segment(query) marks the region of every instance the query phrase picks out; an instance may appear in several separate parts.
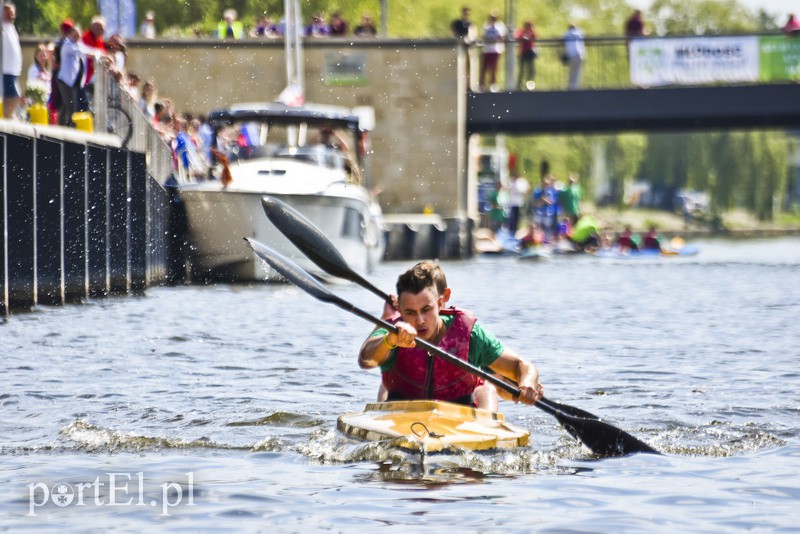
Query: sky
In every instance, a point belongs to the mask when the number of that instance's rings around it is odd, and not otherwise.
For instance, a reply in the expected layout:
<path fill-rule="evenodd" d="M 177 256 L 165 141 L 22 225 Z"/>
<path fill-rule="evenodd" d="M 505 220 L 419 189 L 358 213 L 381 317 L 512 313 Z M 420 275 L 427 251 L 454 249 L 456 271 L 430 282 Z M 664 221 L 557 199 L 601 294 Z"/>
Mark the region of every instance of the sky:
<path fill-rule="evenodd" d="M 755 12 L 762 8 L 765 12 L 777 15 L 776 21 L 781 25 L 785 24 L 788 13 L 794 13 L 800 17 L 800 0 L 739 0 L 740 3 Z M 652 0 L 629 0 L 629 4 L 645 9 L 652 3 Z"/>

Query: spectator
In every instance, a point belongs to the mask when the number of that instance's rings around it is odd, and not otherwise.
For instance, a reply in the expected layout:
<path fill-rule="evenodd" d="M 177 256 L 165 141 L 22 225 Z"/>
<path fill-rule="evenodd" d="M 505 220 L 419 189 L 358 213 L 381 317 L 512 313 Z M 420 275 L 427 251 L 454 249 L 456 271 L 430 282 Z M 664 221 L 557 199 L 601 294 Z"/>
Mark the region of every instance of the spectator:
<path fill-rule="evenodd" d="M 106 49 L 110 56 L 113 60 L 116 70 L 123 72 L 125 71 L 127 60 L 127 49 L 119 33 L 111 36 L 106 44 Z"/>
<path fill-rule="evenodd" d="M 354 29 L 354 35 L 358 37 L 377 37 L 377 29 L 370 14 L 363 14 L 360 23 Z"/>
<path fill-rule="evenodd" d="M 79 27 L 65 21 L 61 27 L 69 30 L 60 48 L 60 66 L 58 76 L 58 89 L 61 101 L 59 112 L 58 125 L 73 126 L 72 115 L 78 110 L 80 94 L 84 91 L 82 82 L 87 49 L 81 42 Z"/>
<path fill-rule="evenodd" d="M 628 38 L 636 38 L 645 36 L 649 33 L 645 28 L 642 11 L 637 9 L 626 22 L 625 27 L 625 36 Z"/>
<path fill-rule="evenodd" d="M 152 122 L 156 114 L 155 108 L 156 100 L 157 102 L 155 87 L 152 81 L 148 80 L 142 85 L 141 96 L 138 101 L 139 108 L 148 119 Z"/>
<path fill-rule="evenodd" d="M 60 67 L 61 55 L 61 49 L 63 44 L 74 25 L 73 19 L 67 18 L 60 25 L 61 38 L 55 44 L 53 52 L 53 62 L 50 98 L 48 102 L 48 106 L 51 116 L 51 123 L 54 124 L 58 123 L 58 113 L 62 105 L 61 97 L 58 84 L 58 76 Z"/>
<path fill-rule="evenodd" d="M 15 25 L 16 9 L 12 3 L 4 3 L 3 8 L 2 33 L 3 31 L 2 42 L 3 47 L 2 60 L 3 84 L 3 117 L 13 119 L 23 100 L 19 89 L 18 80 L 22 70 L 22 56 L 19 38 Z"/>
<path fill-rule="evenodd" d="M 568 218 L 571 225 L 574 226 L 581 217 L 580 202 L 583 194 L 577 173 L 572 172 L 569 176 L 568 185 L 561 190 L 557 199 L 561 213 Z"/>
<path fill-rule="evenodd" d="M 454 38 L 461 39 L 467 42 L 471 42 L 475 40 L 475 28 L 470 19 L 471 9 L 465 6 L 461 10 L 461 17 L 452 21 L 451 26 L 451 32 Z"/>
<path fill-rule="evenodd" d="M 88 56 L 93 56 L 99 54 L 106 54 L 107 50 L 103 38 L 106 22 L 104 17 L 100 16 L 96 16 L 92 18 L 89 28 L 83 35 L 81 39 L 83 43 L 89 50 Z M 79 111 L 87 111 L 90 106 L 94 91 L 94 83 L 95 61 L 94 57 L 87 57 L 86 62 L 86 80 L 84 85 L 85 93 L 79 96 Z"/>
<path fill-rule="evenodd" d="M 210 161 L 211 155 L 211 150 L 214 138 L 212 129 L 205 116 L 198 116 L 199 126 L 197 130 L 198 147 L 202 155 L 206 161 Z"/>
<path fill-rule="evenodd" d="M 508 196 L 508 205 L 509 209 L 508 220 L 508 226 L 512 236 L 514 236 L 519 227 L 520 216 L 524 211 L 524 205 L 530 192 L 530 184 L 526 178 L 518 174 L 516 166 L 512 170 L 512 177 L 509 185 Z"/>
<path fill-rule="evenodd" d="M 489 228 L 492 232 L 497 233 L 506 221 L 505 207 L 507 195 L 504 193 L 501 181 L 497 180 L 495 183 L 495 187 L 488 195 L 487 199 L 490 205 L 489 218 Z"/>
<path fill-rule="evenodd" d="M 138 103 L 141 97 L 141 93 L 139 87 L 141 80 L 140 76 L 136 72 L 128 71 L 126 76 L 127 84 L 123 88 L 129 95 L 131 97 L 132 101 Z"/>
<path fill-rule="evenodd" d="M 329 35 L 336 37 L 340 37 L 346 35 L 348 32 L 349 27 L 347 22 L 342 18 L 340 13 L 337 11 L 332 14 L 331 19 L 329 26 Z"/>
<path fill-rule="evenodd" d="M 241 39 L 244 35 L 243 25 L 240 21 L 236 20 L 238 15 L 235 9 L 225 9 L 223 16 L 223 20 L 218 23 L 217 32 L 217 37 L 221 39 Z"/>
<path fill-rule="evenodd" d="M 51 48 L 44 44 L 39 44 L 34 52 L 33 61 L 27 73 L 27 81 L 43 82 L 49 87 L 52 77 L 52 65 Z"/>
<path fill-rule="evenodd" d="M 278 36 L 277 31 L 275 26 L 269 18 L 265 16 L 257 18 L 256 23 L 250 34 L 251 37 L 256 38 L 277 38 Z"/>
<path fill-rule="evenodd" d="M 519 62 L 517 84 L 517 90 L 522 89 L 523 80 L 525 80 L 525 87 L 529 90 L 533 90 L 535 86 L 534 78 L 535 76 L 535 68 L 534 63 L 536 56 L 535 44 L 536 36 L 532 21 L 525 21 L 522 27 L 515 34 L 515 38 L 519 44 Z"/>
<path fill-rule="evenodd" d="M 317 14 L 312 16 L 311 22 L 306 27 L 304 33 L 306 37 L 324 37 L 328 36 L 330 32 L 329 28 L 325 22 L 322 14 Z"/>
<path fill-rule="evenodd" d="M 154 20 L 154 11 L 147 11 L 144 19 L 140 27 L 140 34 L 142 38 L 149 39 L 154 39 L 156 36 L 156 32 Z"/>
<path fill-rule="evenodd" d="M 483 27 L 482 37 L 484 42 L 483 47 L 482 58 L 480 70 L 479 83 L 480 90 L 484 89 L 486 76 L 488 72 L 490 85 L 490 90 L 497 91 L 497 71 L 499 59 L 505 48 L 504 42 L 507 32 L 505 25 L 499 20 L 497 13 L 490 13 L 486 22 Z"/>
<path fill-rule="evenodd" d="M 585 47 L 582 34 L 574 23 L 571 23 L 563 38 L 564 48 L 564 60 L 569 69 L 568 86 L 568 90 L 575 90 L 579 88 L 582 65 L 585 55 Z"/>
<path fill-rule="evenodd" d="M 782 32 L 788 36 L 800 36 L 800 22 L 797 21 L 794 14 L 789 14 L 787 22 L 782 28 Z"/>

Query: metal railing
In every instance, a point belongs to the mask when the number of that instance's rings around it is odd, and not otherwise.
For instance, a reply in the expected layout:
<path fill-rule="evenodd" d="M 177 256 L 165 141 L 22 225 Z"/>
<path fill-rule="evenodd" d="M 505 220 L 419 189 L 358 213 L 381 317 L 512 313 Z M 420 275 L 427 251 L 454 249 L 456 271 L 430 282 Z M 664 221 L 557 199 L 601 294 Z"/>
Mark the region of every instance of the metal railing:
<path fill-rule="evenodd" d="M 629 55 L 630 39 L 623 37 L 586 37 L 584 41 L 586 52 L 581 69 L 580 89 L 618 89 L 639 87 L 631 82 Z M 535 68 L 535 91 L 555 91 L 567 89 L 569 68 L 563 64 L 561 58 L 564 50 L 563 39 L 537 39 L 535 46 L 537 56 L 534 62 Z M 496 89 L 501 91 L 518 90 L 517 77 L 520 65 L 518 43 L 512 38 L 506 42 L 505 50 L 498 63 L 498 83 Z M 479 91 L 479 77 L 483 42 L 479 40 L 468 45 L 470 64 L 469 73 L 471 91 Z M 680 40 L 716 39 L 754 37 L 785 38 L 779 34 L 750 34 L 744 35 L 685 36 L 670 36 L 662 39 Z M 786 62 L 796 61 L 797 47 L 787 52 Z M 657 37 L 639 38 L 640 42 L 654 41 L 663 38 Z M 790 76 L 773 82 L 790 82 L 798 80 Z M 800 40 L 785 41 L 793 46 L 798 46 Z M 508 54 L 513 54 L 513 62 L 508 62 Z M 738 82 L 745 84 L 756 84 L 765 82 Z M 487 83 L 483 91 L 490 90 Z M 524 79 L 521 90 L 525 90 Z"/>
<path fill-rule="evenodd" d="M 93 107 L 94 117 L 94 130 L 98 133 L 110 133 L 119 137 L 123 147 L 146 155 L 147 172 L 163 185 L 173 171 L 171 148 L 144 114 L 137 103 L 120 85 L 108 68 L 102 66 L 95 74 L 95 85 Z"/>
<path fill-rule="evenodd" d="M 585 38 L 586 54 L 582 66 L 580 89 L 606 89 L 631 87 L 628 66 L 628 40 L 623 38 Z M 535 48 L 538 56 L 534 59 L 535 78 L 535 91 L 554 91 L 567 89 L 568 77 L 568 67 L 562 63 L 563 43 L 562 39 L 538 39 Z M 517 79 L 520 66 L 518 48 L 518 44 L 512 39 L 506 43 L 505 51 L 498 62 L 498 89 L 502 91 L 511 90 L 518 90 Z M 469 47 L 470 65 L 470 89 L 479 92 L 479 79 L 483 42 L 478 41 Z M 513 68 L 508 70 L 508 53 L 514 54 Z M 522 80 L 521 90 L 525 90 L 525 80 Z M 485 90 L 489 90 L 487 82 Z"/>

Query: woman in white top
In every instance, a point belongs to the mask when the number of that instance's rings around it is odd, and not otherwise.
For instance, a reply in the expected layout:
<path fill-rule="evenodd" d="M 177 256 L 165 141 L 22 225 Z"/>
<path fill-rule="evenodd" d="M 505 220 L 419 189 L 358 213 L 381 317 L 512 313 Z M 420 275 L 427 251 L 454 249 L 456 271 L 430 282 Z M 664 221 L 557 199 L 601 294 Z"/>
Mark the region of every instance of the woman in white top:
<path fill-rule="evenodd" d="M 26 88 L 35 85 L 44 88 L 44 102 L 48 101 L 51 89 L 52 73 L 52 49 L 44 44 L 39 44 L 34 53 L 34 60 L 29 69 L 27 75 Z"/>

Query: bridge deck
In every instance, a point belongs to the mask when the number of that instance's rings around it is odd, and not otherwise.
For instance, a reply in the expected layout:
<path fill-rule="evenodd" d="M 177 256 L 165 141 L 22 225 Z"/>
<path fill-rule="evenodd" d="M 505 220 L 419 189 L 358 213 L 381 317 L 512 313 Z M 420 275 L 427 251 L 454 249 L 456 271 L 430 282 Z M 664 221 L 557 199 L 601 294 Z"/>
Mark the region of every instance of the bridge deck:
<path fill-rule="evenodd" d="M 468 98 L 467 133 L 503 133 L 516 134 L 629 131 L 657 131 L 735 128 L 772 128 L 800 126 L 800 83 L 722 87 L 689 87 L 673 88 L 535 92 L 470 93 Z"/>

